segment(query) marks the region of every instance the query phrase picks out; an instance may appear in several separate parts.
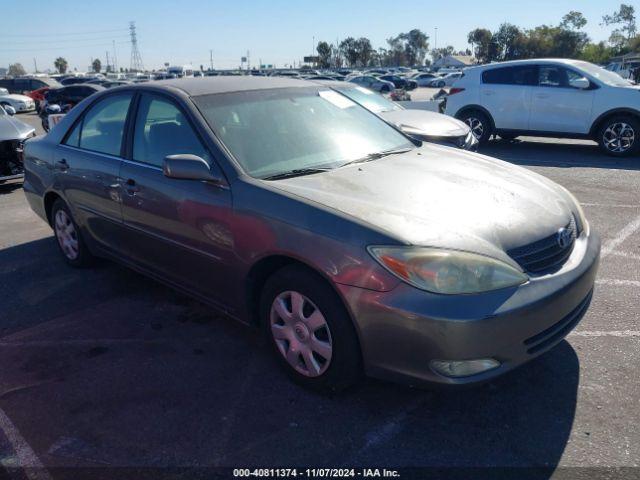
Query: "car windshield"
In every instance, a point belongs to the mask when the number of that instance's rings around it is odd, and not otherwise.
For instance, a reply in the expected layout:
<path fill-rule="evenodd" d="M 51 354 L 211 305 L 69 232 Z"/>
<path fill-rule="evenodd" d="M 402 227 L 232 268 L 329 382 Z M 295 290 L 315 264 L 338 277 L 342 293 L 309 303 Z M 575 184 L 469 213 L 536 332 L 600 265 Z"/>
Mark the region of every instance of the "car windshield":
<path fill-rule="evenodd" d="M 381 152 L 415 147 L 408 139 L 376 116 L 348 98 L 335 91 L 313 87 L 263 90 L 206 95 L 195 97 L 194 101 L 217 136 L 227 147 L 248 174 L 259 179 L 298 170 L 336 168 L 348 162 Z"/>
<path fill-rule="evenodd" d="M 633 85 L 630 81 L 624 79 L 617 74 L 609 71 L 603 68 L 588 62 L 575 62 L 574 65 L 588 74 L 602 82 L 610 86 L 621 87 L 627 87 Z"/>
<path fill-rule="evenodd" d="M 378 94 L 365 88 L 359 87 L 352 88 L 344 87 L 338 87 L 336 90 L 373 112 L 378 113 L 392 111 L 402 110 L 402 107 Z"/>

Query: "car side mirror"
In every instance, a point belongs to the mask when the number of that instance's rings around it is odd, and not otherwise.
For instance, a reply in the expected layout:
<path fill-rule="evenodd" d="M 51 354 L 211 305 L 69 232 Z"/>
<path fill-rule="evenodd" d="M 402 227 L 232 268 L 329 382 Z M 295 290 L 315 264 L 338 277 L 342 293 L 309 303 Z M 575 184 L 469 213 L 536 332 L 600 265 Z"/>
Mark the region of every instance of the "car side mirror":
<path fill-rule="evenodd" d="M 225 184 L 223 178 L 214 174 L 209 165 L 205 160 L 198 156 L 190 154 L 177 154 L 165 157 L 163 164 L 163 173 L 168 178 L 188 180 L 197 180 L 206 181 L 218 184 Z"/>
<path fill-rule="evenodd" d="M 5 112 L 9 115 L 12 116 L 16 114 L 16 111 L 14 107 L 8 105 L 4 107 Z"/>
<path fill-rule="evenodd" d="M 583 77 L 580 78 L 571 80 L 570 82 L 570 86 L 574 88 L 579 89 L 585 90 L 590 88 L 591 84 L 589 80 Z"/>

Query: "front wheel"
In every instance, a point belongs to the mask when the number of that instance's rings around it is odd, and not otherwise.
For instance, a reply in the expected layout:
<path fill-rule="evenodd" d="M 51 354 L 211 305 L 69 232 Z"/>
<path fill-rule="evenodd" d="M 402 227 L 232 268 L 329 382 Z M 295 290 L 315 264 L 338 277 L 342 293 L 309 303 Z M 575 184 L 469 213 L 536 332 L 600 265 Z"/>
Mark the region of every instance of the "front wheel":
<path fill-rule="evenodd" d="M 466 112 L 465 112 L 460 116 L 458 118 L 469 126 L 473 134 L 480 144 L 486 144 L 493 133 L 493 128 L 489 117 L 484 113 L 478 110 L 471 110 Z"/>
<path fill-rule="evenodd" d="M 603 123 L 598 131 L 597 140 L 602 151 L 609 155 L 617 157 L 626 157 L 638 152 L 640 145 L 640 123 L 636 118 L 627 116 L 616 116 L 607 120 Z"/>
<path fill-rule="evenodd" d="M 314 273 L 300 266 L 294 265 L 279 270 L 267 282 L 261 295 L 260 310 L 261 321 L 276 357 L 280 364 L 294 381 L 306 387 L 324 391 L 334 391 L 346 388 L 358 380 L 361 370 L 360 350 L 355 330 L 350 317 L 341 300 L 326 281 Z"/>

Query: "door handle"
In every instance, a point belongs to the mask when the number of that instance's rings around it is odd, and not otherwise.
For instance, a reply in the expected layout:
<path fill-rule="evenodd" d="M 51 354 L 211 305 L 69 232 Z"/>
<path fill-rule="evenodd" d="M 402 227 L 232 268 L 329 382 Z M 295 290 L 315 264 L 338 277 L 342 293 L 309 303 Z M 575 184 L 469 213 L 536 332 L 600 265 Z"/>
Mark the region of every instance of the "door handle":
<path fill-rule="evenodd" d="M 59 170 L 64 171 L 68 170 L 69 169 L 69 165 L 66 160 L 66 159 L 63 158 L 63 159 L 56 161 L 56 166 Z"/>
<path fill-rule="evenodd" d="M 494 92 L 492 91 L 484 91 L 484 95 L 486 96 L 490 96 L 494 94 Z"/>
<path fill-rule="evenodd" d="M 536 97 L 540 99 L 545 99 L 549 98 L 549 94 L 545 94 L 539 93 L 541 94 L 536 94 Z"/>
<path fill-rule="evenodd" d="M 126 180 L 125 185 L 125 190 L 127 194 L 132 196 L 136 194 L 135 193 L 139 191 L 139 189 L 134 179 L 130 178 Z"/>

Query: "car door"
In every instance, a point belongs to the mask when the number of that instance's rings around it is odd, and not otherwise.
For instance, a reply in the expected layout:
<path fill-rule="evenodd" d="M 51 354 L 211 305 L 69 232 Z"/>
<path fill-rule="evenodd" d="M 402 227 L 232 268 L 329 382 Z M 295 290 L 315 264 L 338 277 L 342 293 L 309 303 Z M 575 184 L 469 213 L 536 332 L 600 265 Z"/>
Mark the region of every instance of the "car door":
<path fill-rule="evenodd" d="M 54 167 L 55 183 L 70 206 L 79 225 L 89 230 L 91 238 L 101 243 L 103 247 L 117 250 L 122 242 L 121 190 L 119 180 L 125 126 L 133 96 L 132 92 L 121 92 L 103 98 L 89 108 L 77 121 L 55 150 Z"/>
<path fill-rule="evenodd" d="M 526 130 L 529 128 L 529 123 L 532 89 L 537 80 L 537 69 L 535 65 L 516 66 L 492 68 L 484 71 L 481 76 L 480 99 L 481 104 L 491 113 L 496 129 Z"/>
<path fill-rule="evenodd" d="M 585 134 L 589 132 L 591 125 L 591 115 L 595 89 L 593 83 L 588 89 L 574 87 L 576 80 L 585 78 L 580 73 L 560 65 L 548 65 L 540 65 L 538 71 L 538 84 L 533 89 L 530 123 L 530 129 L 535 131 Z"/>
<path fill-rule="evenodd" d="M 137 263 L 154 273 L 223 305 L 231 294 L 229 280 L 234 260 L 230 221 L 232 214 L 231 192 L 228 188 L 202 181 L 169 178 L 164 176 L 162 167 L 165 156 L 177 154 L 192 154 L 203 158 L 214 170 L 218 171 L 212 155 L 205 147 L 184 110 L 171 98 L 159 94 L 143 93 L 140 98 L 133 130 L 131 151 L 128 160 L 124 161 L 121 172 L 123 188 L 123 215 L 128 237 L 126 244 L 129 249 L 128 255 Z"/>

